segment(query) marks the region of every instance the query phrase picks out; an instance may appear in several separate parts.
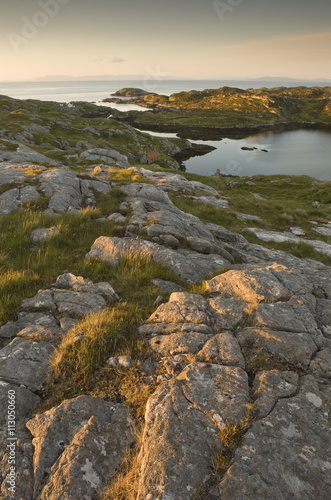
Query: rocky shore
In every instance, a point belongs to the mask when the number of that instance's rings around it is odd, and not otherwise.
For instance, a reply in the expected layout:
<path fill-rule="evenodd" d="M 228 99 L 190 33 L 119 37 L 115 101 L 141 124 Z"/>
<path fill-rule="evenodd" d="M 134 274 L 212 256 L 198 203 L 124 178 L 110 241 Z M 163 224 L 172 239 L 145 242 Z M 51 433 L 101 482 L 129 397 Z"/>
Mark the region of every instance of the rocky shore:
<path fill-rule="evenodd" d="M 79 109 L 67 128 L 56 119 L 38 105 L 27 129 L 27 111 L 7 116 L 25 103 L 5 101 L 0 109 L 8 121 L 0 139 L 0 265 L 1 269 L 0 348 L 0 437 L 1 457 L 0 488 L 2 500 L 79 500 L 225 500 L 328 500 L 330 495 L 331 310 L 330 223 L 330 184 L 292 178 L 204 179 L 169 170 L 174 156 L 188 144 L 147 138 L 124 124 L 96 118 L 89 131 Z M 279 202 L 279 192 L 290 199 L 289 192 L 303 192 L 301 213 L 306 206 L 305 230 L 273 231 L 274 220 L 266 227 L 270 204 Z M 299 257 L 276 247 L 279 242 L 308 249 L 312 258 Z M 141 164 L 140 159 L 156 149 L 164 163 Z M 91 138 L 87 147 L 79 149 L 77 135 Z M 291 214 L 276 213 L 277 217 L 293 225 Z M 236 203 L 243 203 L 246 213 L 233 210 Z M 263 184 L 269 200 L 259 194 Z"/>

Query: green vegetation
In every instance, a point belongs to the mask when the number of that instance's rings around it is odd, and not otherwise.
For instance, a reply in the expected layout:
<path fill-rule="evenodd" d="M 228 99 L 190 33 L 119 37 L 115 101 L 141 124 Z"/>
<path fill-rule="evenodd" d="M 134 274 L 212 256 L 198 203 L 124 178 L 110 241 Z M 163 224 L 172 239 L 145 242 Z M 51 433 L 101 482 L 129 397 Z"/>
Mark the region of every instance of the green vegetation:
<path fill-rule="evenodd" d="M 0 119 L 1 123 L 0 142 L 0 150 L 11 151 L 16 151 L 18 145 L 15 141 L 19 133 L 20 142 L 26 142 L 30 148 L 52 160 L 56 160 L 73 167 L 78 166 L 96 164 L 78 156 L 85 150 L 94 148 L 113 149 L 139 162 L 142 156 L 150 151 L 157 151 L 160 156 L 154 160 L 157 165 L 160 160 L 160 166 L 166 166 L 171 167 L 173 161 L 171 155 L 178 147 L 184 147 L 186 142 L 181 139 L 165 139 L 158 137 L 152 137 L 134 130 L 116 119 L 120 113 L 107 107 L 98 106 L 84 102 L 76 102 L 69 108 L 67 104 L 32 100 L 18 100 L 0 95 Z"/>
<path fill-rule="evenodd" d="M 131 117 L 136 123 L 145 124 L 180 126 L 191 127 L 213 127 L 254 126 L 264 124 L 316 122 L 331 125 L 331 110 L 330 105 L 331 87 L 318 87 L 308 88 L 302 87 L 286 88 L 282 87 L 270 89 L 265 88 L 244 90 L 235 88 L 222 87 L 218 89 L 209 89 L 202 91 L 193 91 L 176 93 L 169 96 L 159 95 L 149 95 L 133 98 L 132 102 L 149 107 L 152 103 L 156 110 L 149 112 L 130 112 Z"/>

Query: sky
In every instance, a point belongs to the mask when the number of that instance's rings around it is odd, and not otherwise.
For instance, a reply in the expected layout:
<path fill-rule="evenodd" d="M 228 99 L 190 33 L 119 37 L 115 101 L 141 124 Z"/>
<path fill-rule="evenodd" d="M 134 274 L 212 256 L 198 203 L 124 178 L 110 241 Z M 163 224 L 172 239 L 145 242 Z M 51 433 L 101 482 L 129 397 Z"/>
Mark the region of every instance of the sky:
<path fill-rule="evenodd" d="M 72 77 L 106 75 L 115 76 L 151 76 L 156 78 L 199 79 L 238 79 L 257 78 L 266 76 L 305 79 L 331 79 L 331 0 L 1 0 L 0 13 L 0 81 L 21 81 L 56 75 L 67 75 Z"/>

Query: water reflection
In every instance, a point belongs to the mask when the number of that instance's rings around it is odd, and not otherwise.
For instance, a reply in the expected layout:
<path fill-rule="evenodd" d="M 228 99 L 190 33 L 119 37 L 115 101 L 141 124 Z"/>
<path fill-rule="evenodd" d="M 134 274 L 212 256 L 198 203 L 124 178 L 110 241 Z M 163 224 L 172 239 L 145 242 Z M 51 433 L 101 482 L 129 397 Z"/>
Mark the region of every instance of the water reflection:
<path fill-rule="evenodd" d="M 250 176 L 258 174 L 272 175 L 276 174 L 287 175 L 308 175 L 323 180 L 331 180 L 331 132 L 315 130 L 297 130 L 288 132 L 276 133 L 268 132 L 259 134 L 255 134 L 244 139 L 237 140 L 226 138 L 221 141 L 204 141 L 203 144 L 209 144 L 218 148 L 205 156 L 192 158 L 185 162 L 186 171 L 206 175 L 213 175 L 218 168 L 220 173 L 228 175 Z"/>

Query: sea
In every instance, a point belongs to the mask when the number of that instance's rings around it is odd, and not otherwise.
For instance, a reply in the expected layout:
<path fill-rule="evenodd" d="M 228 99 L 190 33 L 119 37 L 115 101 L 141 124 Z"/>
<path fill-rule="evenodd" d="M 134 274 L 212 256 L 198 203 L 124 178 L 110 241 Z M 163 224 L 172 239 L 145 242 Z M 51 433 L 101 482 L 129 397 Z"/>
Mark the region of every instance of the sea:
<path fill-rule="evenodd" d="M 200 143 L 213 145 L 216 149 L 207 155 L 191 158 L 184 163 L 186 171 L 203 175 L 214 175 L 218 170 L 221 174 L 242 176 L 263 175 L 308 175 L 320 180 L 331 180 L 331 131 L 307 130 L 297 130 L 278 133 L 257 134 L 241 139 L 236 139 L 225 137 L 220 141 L 193 141 Z M 182 91 L 210 89 L 225 86 L 245 89 L 249 88 L 307 86 L 326 86 L 331 83 L 325 81 L 273 80 L 169 80 L 152 75 L 136 80 L 65 81 L 0 82 L 0 94 L 20 99 L 36 99 L 61 102 L 85 101 L 105 105 L 102 100 L 124 87 L 136 87 L 161 94 L 168 95 Z M 110 107 L 115 107 L 123 111 L 134 109 L 146 112 L 146 108 L 128 104 L 124 100 L 122 104 L 109 104 Z M 159 134 L 148 132 L 154 135 L 169 137 L 176 136 L 176 134 Z"/>

